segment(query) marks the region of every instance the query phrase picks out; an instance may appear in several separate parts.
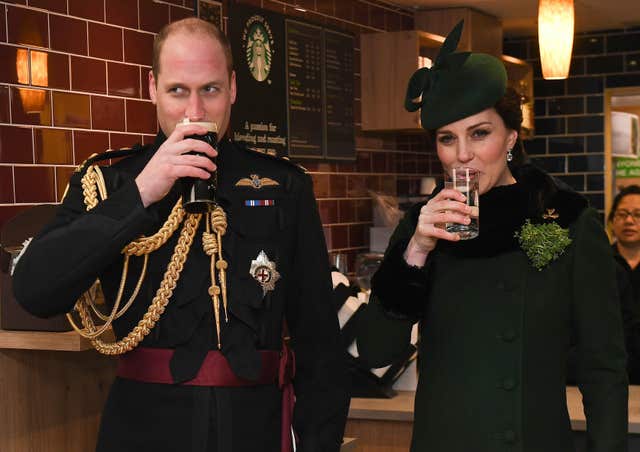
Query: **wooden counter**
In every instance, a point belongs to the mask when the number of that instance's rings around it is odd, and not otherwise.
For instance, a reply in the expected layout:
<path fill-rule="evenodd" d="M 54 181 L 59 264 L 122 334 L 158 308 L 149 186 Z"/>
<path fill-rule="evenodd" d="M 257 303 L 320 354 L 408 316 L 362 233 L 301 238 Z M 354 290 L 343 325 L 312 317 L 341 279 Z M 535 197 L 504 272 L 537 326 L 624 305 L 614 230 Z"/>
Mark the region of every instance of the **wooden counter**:
<path fill-rule="evenodd" d="M 103 356 L 92 350 L 89 342 L 80 338 L 75 332 L 64 333 L 0 331 L 0 430 L 0 451 L 23 452 L 51 451 L 86 452 L 95 450 L 95 445 L 100 416 L 108 390 L 115 375 L 115 359 Z"/>
<path fill-rule="evenodd" d="M 345 435 L 359 438 L 357 450 L 369 452 L 405 452 L 409 450 L 413 423 L 414 392 L 400 391 L 397 396 L 391 399 L 378 399 L 352 398 L 349 413 L 349 417 Z M 567 404 L 573 431 L 584 431 L 587 427 L 582 405 L 582 397 L 577 387 L 567 387 Z M 629 386 L 629 433 L 636 434 L 640 433 L 640 386 Z"/>
<path fill-rule="evenodd" d="M 353 398 L 351 402 L 348 419 L 379 420 L 413 422 L 414 392 L 400 391 L 397 396 L 391 399 L 379 399 Z M 579 431 L 586 429 L 586 422 L 583 410 L 582 397 L 577 387 L 567 387 L 567 404 L 573 430 Z M 640 386 L 629 386 L 629 433 L 640 433 Z"/>
<path fill-rule="evenodd" d="M 83 338 L 74 331 L 54 333 L 48 332 L 12 331 L 0 330 L 0 349 L 46 350 L 67 351 L 83 351 L 93 349 L 89 340 Z"/>
<path fill-rule="evenodd" d="M 83 339 L 75 332 L 59 333 L 11 331 L 0 330 L 0 430 L 0 452 L 89 452 L 95 450 L 96 441 L 101 412 L 110 386 L 115 376 L 116 359 L 99 354 L 92 347 L 89 341 Z M 346 438 L 340 452 L 356 452 L 359 441 L 355 438 Z"/>

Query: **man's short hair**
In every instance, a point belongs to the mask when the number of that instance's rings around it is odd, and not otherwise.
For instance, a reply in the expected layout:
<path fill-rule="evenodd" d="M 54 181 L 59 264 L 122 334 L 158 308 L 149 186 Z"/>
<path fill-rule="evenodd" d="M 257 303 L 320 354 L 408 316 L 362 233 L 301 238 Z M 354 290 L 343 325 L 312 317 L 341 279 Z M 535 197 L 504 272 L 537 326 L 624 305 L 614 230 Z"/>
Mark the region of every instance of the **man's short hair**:
<path fill-rule="evenodd" d="M 230 43 L 227 37 L 216 25 L 198 18 L 192 17 L 173 22 L 165 26 L 155 37 L 153 47 L 152 66 L 152 70 L 156 84 L 160 70 L 160 56 L 164 42 L 172 35 L 177 33 L 196 34 L 203 34 L 212 38 L 221 44 L 226 58 L 228 74 L 230 78 L 233 70 L 233 60 Z"/>

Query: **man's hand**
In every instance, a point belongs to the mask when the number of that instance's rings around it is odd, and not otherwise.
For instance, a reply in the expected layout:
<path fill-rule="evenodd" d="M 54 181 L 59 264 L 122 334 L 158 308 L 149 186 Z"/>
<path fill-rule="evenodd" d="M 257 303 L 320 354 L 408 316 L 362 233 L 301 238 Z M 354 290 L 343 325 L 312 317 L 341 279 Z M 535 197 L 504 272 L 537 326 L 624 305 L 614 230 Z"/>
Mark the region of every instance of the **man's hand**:
<path fill-rule="evenodd" d="M 176 127 L 176 129 L 159 148 L 135 180 L 138 187 L 143 204 L 145 208 L 163 198 L 167 194 L 178 179 L 184 177 L 190 177 L 208 179 L 211 173 L 216 170 L 216 166 L 208 157 L 197 155 L 186 155 L 190 150 L 205 154 L 212 158 L 218 154 L 208 143 L 193 139 L 184 139 L 185 136 L 206 134 L 207 130 L 201 126 L 191 125 Z"/>

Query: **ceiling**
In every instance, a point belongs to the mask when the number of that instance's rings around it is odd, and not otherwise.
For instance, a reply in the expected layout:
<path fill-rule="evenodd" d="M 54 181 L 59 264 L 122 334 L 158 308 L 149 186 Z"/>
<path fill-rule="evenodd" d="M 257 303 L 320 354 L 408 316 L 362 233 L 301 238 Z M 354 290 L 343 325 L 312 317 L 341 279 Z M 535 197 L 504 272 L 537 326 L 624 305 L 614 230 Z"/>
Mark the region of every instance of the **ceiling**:
<path fill-rule="evenodd" d="M 393 4 L 411 9 L 434 9 L 452 7 L 470 7 L 495 16 L 501 19 L 505 36 L 535 36 L 537 32 L 537 0 L 385 0 L 385 3 Z M 640 5 L 638 0 L 615 0 L 611 1 L 595 0 L 575 0 L 575 29 L 576 33 L 600 30 L 617 29 L 640 26 Z"/>

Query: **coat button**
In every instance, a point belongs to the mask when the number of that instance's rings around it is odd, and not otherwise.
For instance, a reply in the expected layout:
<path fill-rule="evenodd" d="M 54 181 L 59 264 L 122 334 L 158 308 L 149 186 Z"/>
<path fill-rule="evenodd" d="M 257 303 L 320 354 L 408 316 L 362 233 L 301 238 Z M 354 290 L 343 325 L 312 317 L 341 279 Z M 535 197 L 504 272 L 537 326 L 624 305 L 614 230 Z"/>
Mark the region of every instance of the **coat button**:
<path fill-rule="evenodd" d="M 505 290 L 505 285 L 504 281 L 499 281 L 497 284 L 498 291 L 499 290 Z"/>
<path fill-rule="evenodd" d="M 502 382 L 501 387 L 505 390 L 509 391 L 514 389 L 516 387 L 516 383 L 514 379 L 510 378 L 505 378 Z"/>
<path fill-rule="evenodd" d="M 511 444 L 515 443 L 516 439 L 516 433 L 512 430 L 505 430 L 503 433 L 503 438 L 505 443 Z"/>

